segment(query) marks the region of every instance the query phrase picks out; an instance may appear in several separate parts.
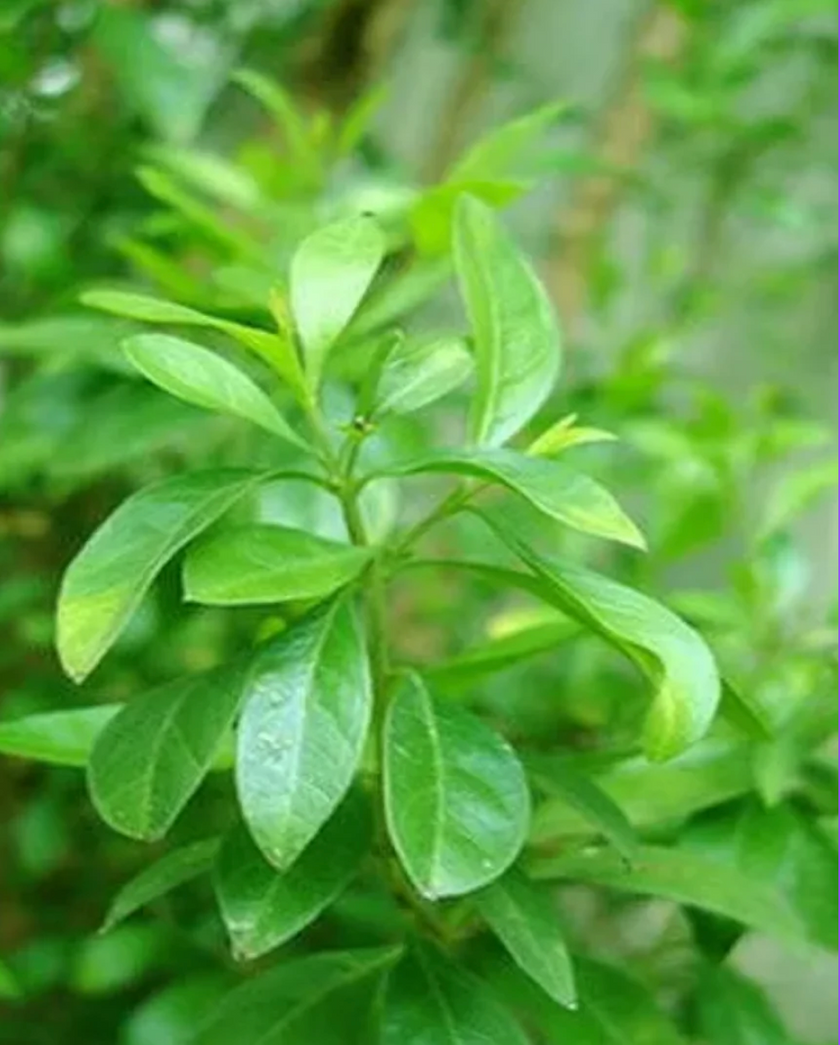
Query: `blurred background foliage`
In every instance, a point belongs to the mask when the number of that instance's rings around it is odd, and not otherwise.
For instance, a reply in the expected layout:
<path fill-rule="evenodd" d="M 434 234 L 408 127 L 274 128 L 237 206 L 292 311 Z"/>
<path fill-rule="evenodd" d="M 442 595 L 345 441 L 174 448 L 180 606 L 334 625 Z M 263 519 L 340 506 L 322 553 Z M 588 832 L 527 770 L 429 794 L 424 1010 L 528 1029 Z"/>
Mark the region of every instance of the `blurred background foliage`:
<path fill-rule="evenodd" d="M 730 679 L 769 723 L 766 739 L 717 734 L 672 766 L 651 768 L 631 754 L 603 766 L 602 780 L 641 826 L 661 835 L 685 822 L 684 840 L 728 858 L 757 831 L 785 841 L 773 871 L 817 923 L 836 922 L 836 790 L 835 517 L 826 504 L 836 482 L 834 397 L 836 313 L 836 9 L 826 0 L 590 0 L 5 0 L 0 8 L 0 578 L 0 719 L 126 699 L 141 687 L 215 663 L 274 624 L 261 613 L 180 608 L 176 576 L 167 573 L 109 662 L 80 690 L 62 678 L 52 647 L 52 614 L 59 575 L 82 540 L 114 504 L 141 483 L 197 462 L 238 461 L 270 452 L 258 437 L 161 396 L 128 373 L 115 347 L 133 323 L 82 309 L 78 295 L 92 286 L 133 287 L 238 321 L 266 324 L 263 302 L 301 237 L 323 220 L 359 210 L 375 213 L 390 237 L 389 272 L 357 324 L 359 351 L 341 359 L 348 384 L 362 380 L 371 337 L 395 320 L 423 329 L 461 322 L 449 279 L 448 232 L 454 198 L 465 187 L 501 207 L 542 272 L 564 322 L 565 375 L 544 417 L 567 413 L 619 435 L 621 444 L 578 449 L 643 522 L 653 552 L 645 559 L 607 548 L 609 571 L 662 597 L 705 631 Z M 233 976 L 207 896 L 199 888 L 160 902 L 152 915 L 96 937 L 107 898 L 149 855 L 96 823 L 79 770 L 4 759 L 0 768 L 0 1041 L 15 1045 L 66 1042 L 180 1045 L 193 1016 Z M 407 659 L 449 656 L 439 684 L 486 709 L 535 750 L 559 736 L 584 760 L 594 734 L 625 746 L 639 704 L 633 683 L 593 641 L 556 646 L 555 621 L 472 582 L 415 574 L 394 606 Z M 706 1042 L 830 1042 L 834 1023 L 833 962 L 817 949 L 795 957 L 767 939 L 665 904 L 596 896 L 573 905 L 591 955 L 624 963 Z M 264 517 L 334 532 L 338 522 L 309 490 L 265 501 Z M 214 781 L 177 826 L 177 841 L 202 836 L 226 815 L 227 784 Z M 412 450 L 445 441 L 457 421 L 456 402 L 436 408 L 434 431 L 407 419 L 394 437 Z M 535 838 L 546 844 L 574 829 L 574 814 L 559 798 L 541 807 Z M 440 545 L 486 552 L 487 536 L 462 521 L 441 533 Z M 754 1039 L 726 1037 L 728 1005 L 740 1005 L 760 1029 Z M 465 650 L 510 635 L 510 649 L 482 666 L 464 662 Z M 698 951 L 751 978 L 708 982 L 698 970 Z M 400 509 L 388 488 L 371 509 L 383 527 L 396 510 L 419 514 L 425 499 Z M 373 917 L 347 901 L 344 930 Z M 349 421 L 347 391 L 335 385 L 335 417 Z M 760 987 L 771 993 L 782 1016 L 768 1015 Z M 329 943 L 330 923 L 312 930 Z M 590 546 L 563 537 L 591 559 Z"/>

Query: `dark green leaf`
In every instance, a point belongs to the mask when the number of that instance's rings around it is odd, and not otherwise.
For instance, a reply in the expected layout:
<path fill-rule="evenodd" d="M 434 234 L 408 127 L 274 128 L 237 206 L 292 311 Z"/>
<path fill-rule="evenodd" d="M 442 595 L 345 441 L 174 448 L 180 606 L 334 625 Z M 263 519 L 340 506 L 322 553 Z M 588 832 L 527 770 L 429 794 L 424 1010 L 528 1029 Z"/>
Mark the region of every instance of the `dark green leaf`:
<path fill-rule="evenodd" d="M 300 530 L 263 524 L 253 524 L 220 533 L 192 547 L 187 556 L 184 568 L 184 583 L 186 598 L 200 603 L 212 605 L 258 604 L 325 597 L 354 580 L 370 560 L 372 551 L 324 539 Z"/>
<path fill-rule="evenodd" d="M 381 1012 L 381 1045 L 514 1045 L 528 1045 L 522 1030 L 483 983 L 467 971 L 426 946 L 418 945 L 389 975 Z"/>
<path fill-rule="evenodd" d="M 539 984 L 555 1001 L 569 1008 L 577 1008 L 573 963 L 567 948 L 560 922 L 558 910 L 548 891 L 531 882 L 519 870 L 513 869 L 476 895 L 475 901 L 481 915 L 521 968 Z"/>
<path fill-rule="evenodd" d="M 370 218 L 354 217 L 324 227 L 313 233 L 302 242 L 291 261 L 290 282 L 291 307 L 304 351 L 306 369 L 313 389 L 318 386 L 329 350 L 351 320 L 382 262 L 385 252 L 385 239 L 377 226 Z"/>
<path fill-rule="evenodd" d="M 122 344 L 129 361 L 151 382 L 175 397 L 197 406 L 247 420 L 297 446 L 305 448 L 306 444 L 290 427 L 263 391 L 239 369 L 212 351 L 182 339 L 160 334 L 136 335 Z"/>
<path fill-rule="evenodd" d="M 217 864 L 216 889 L 223 919 L 230 935 L 235 956 L 246 960 L 256 958 L 291 939 L 311 922 L 341 894 L 357 872 L 370 844 L 371 826 L 367 802 L 359 793 L 352 791 L 290 869 L 282 873 L 267 863 L 244 829 L 235 830 L 225 842 Z"/>
<path fill-rule="evenodd" d="M 559 879 L 588 882 L 627 892 L 667 899 L 722 915 L 755 929 L 789 941 L 802 940 L 803 926 L 786 901 L 786 897 L 766 883 L 728 864 L 680 849 L 644 845 L 639 849 L 632 867 L 609 851 L 591 851 L 553 858 L 535 859 L 530 869 L 533 876 L 540 879 Z"/>
<path fill-rule="evenodd" d="M 82 767 L 86 765 L 95 741 L 105 726 L 121 709 L 121 705 L 111 704 L 65 711 L 48 712 L 0 723 L 0 752 L 48 764 Z"/>
<path fill-rule="evenodd" d="M 211 871 L 219 846 L 217 838 L 197 842 L 172 850 L 141 872 L 120 889 L 110 906 L 101 931 L 107 931 L 138 910 L 181 885 Z"/>
<path fill-rule="evenodd" d="M 376 949 L 316 954 L 282 963 L 261 976 L 246 982 L 229 993 L 209 1016 L 199 1024 L 192 1045 L 346 1045 L 363 1009 L 359 1004 L 359 989 L 382 975 L 398 956 L 400 950 L 393 948 Z"/>
<path fill-rule="evenodd" d="M 523 845 L 528 826 L 530 803 L 522 767 L 510 746 L 479 719 L 457 707 L 434 701 L 419 677 L 412 676 L 404 680 L 389 706 L 384 733 L 383 767 L 386 816 L 390 835 L 409 878 L 423 895 L 432 899 L 471 892 L 494 880 L 512 864 Z"/>
<path fill-rule="evenodd" d="M 399 414 L 411 413 L 441 398 L 463 383 L 472 372 L 473 362 L 464 339 L 452 336 L 431 336 L 406 340 L 390 354 L 381 376 L 378 391 L 376 413 L 381 415 L 391 412 Z"/>
<path fill-rule="evenodd" d="M 221 516 L 257 482 L 257 475 L 243 470 L 221 469 L 172 477 L 141 490 L 123 503 L 92 535 L 69 566 L 63 578 L 57 610 L 57 646 L 64 670 L 76 681 L 81 681 L 93 670 L 121 632 L 160 570 L 177 552 Z"/>
<path fill-rule="evenodd" d="M 546 294 L 530 267 L 521 257 L 489 208 L 471 197 L 463 197 L 456 211 L 454 256 L 457 273 L 474 334 L 478 384 L 472 419 L 472 438 L 480 445 L 498 446 L 517 433 L 534 414 L 549 395 L 557 375 L 560 359 L 560 342 L 555 318 Z"/>
<path fill-rule="evenodd" d="M 106 726 L 95 743 L 88 768 L 88 782 L 93 802 L 102 818 L 114 829 L 134 838 L 151 842 L 163 836 L 199 786 L 220 753 L 238 712 L 245 683 L 245 669 L 236 666 L 173 682 L 136 697 Z"/>
<path fill-rule="evenodd" d="M 351 602 L 341 599 L 300 622 L 259 651 L 251 667 L 247 685 L 247 697 L 239 727 L 236 774 L 239 802 L 252 836 L 268 860 L 282 871 L 290 867 L 328 820 L 348 790 L 360 761 L 371 712 L 371 683 L 364 639 Z"/>

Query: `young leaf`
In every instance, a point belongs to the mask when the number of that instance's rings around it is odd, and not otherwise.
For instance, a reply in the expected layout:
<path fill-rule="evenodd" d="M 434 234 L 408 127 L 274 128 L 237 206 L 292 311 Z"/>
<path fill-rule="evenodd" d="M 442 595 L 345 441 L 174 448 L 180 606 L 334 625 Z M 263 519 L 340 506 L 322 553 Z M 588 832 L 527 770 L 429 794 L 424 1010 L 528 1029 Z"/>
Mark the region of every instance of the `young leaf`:
<path fill-rule="evenodd" d="M 182 325 L 218 330 L 238 341 L 261 358 L 281 377 L 286 381 L 300 399 L 304 394 L 305 386 L 299 362 L 291 342 L 277 334 L 203 313 L 189 307 L 143 295 L 128 292 L 103 290 L 87 292 L 81 295 L 81 303 L 109 313 L 150 323 Z"/>
<path fill-rule="evenodd" d="M 77 683 L 83 680 L 97 665 L 119 635 L 161 569 L 185 545 L 215 521 L 257 483 L 258 475 L 240 469 L 220 469 L 175 476 L 149 486 L 130 497 L 94 532 L 67 569 L 60 589 L 57 612 L 57 646 L 63 668 Z"/>
<path fill-rule="evenodd" d="M 92 535 L 69 566 L 62 581 L 57 610 L 57 647 L 64 669 L 75 681 L 81 681 L 93 670 L 121 632 L 159 571 L 180 549 L 222 515 L 255 484 L 259 476 L 243 470 L 221 469 L 176 476 L 147 487 L 126 500 Z"/>
<path fill-rule="evenodd" d="M 535 781 L 543 786 L 547 792 L 562 799 L 575 809 L 625 856 L 627 860 L 632 862 L 638 847 L 638 839 L 632 826 L 622 810 L 604 790 L 588 776 L 578 771 L 567 760 L 549 757 L 533 759 L 530 765 Z"/>
<path fill-rule="evenodd" d="M 432 336 L 407 340 L 390 354 L 380 378 L 376 414 L 381 415 L 389 413 L 406 414 L 416 411 L 446 395 L 465 381 L 472 371 L 473 363 L 464 339 L 457 336 Z"/>
<path fill-rule="evenodd" d="M 696 1000 L 699 1028 L 704 1040 L 716 1045 L 792 1045 L 791 1039 L 768 999 L 759 987 L 729 968 L 722 966 L 705 970 L 701 978 Z"/>
<path fill-rule="evenodd" d="M 540 283 L 487 206 L 470 197 L 462 197 L 455 214 L 454 259 L 462 293 L 474 333 L 478 384 L 472 419 L 472 437 L 478 445 L 499 446 L 525 426 L 550 393 L 558 372 L 560 357 L 560 338 L 550 303 Z"/>
<path fill-rule="evenodd" d="M 200 407 L 249 421 L 299 447 L 306 448 L 306 443 L 293 431 L 265 393 L 238 368 L 213 352 L 182 339 L 160 334 L 136 335 L 122 343 L 126 355 L 132 364 L 151 382 L 175 397 Z"/>
<path fill-rule="evenodd" d="M 580 626 L 574 622 L 560 619 L 555 623 L 549 622 L 534 625 L 508 635 L 501 636 L 446 660 L 441 661 L 424 669 L 425 675 L 437 684 L 448 686 L 472 682 L 487 675 L 493 675 L 524 660 L 556 648 L 580 634 Z"/>
<path fill-rule="evenodd" d="M 446 179 L 451 181 L 488 180 L 506 181 L 511 179 L 530 178 L 537 172 L 533 170 L 533 157 L 546 130 L 555 122 L 567 106 L 565 102 L 553 102 L 494 128 L 473 145 L 456 163 Z"/>
<path fill-rule="evenodd" d="M 579 473 L 556 461 L 523 455 L 511 450 L 499 449 L 467 452 L 440 452 L 433 457 L 389 465 L 379 473 L 393 476 L 437 472 L 474 476 L 489 482 L 500 484 L 523 498 L 539 511 L 579 531 L 645 549 L 644 537 L 608 491 L 587 476 Z"/>
<path fill-rule="evenodd" d="M 223 532 L 191 547 L 186 558 L 184 569 L 184 586 L 187 599 L 208 605 L 233 605 L 271 603 L 300 599 L 323 598 L 354 580 L 370 560 L 372 551 L 324 539 L 300 530 L 264 524 L 252 524 Z"/>
<path fill-rule="evenodd" d="M 266 858 L 281 871 L 289 868 L 321 829 L 346 794 L 360 761 L 371 712 L 372 694 L 365 644 L 353 606 L 341 599 L 298 623 L 259 651 L 250 669 L 245 705 L 239 727 L 236 774 L 238 795 L 244 818 L 254 839 Z"/>
<path fill-rule="evenodd" d="M 455 964 L 427 946 L 418 944 L 392 971 L 388 978 L 381 1009 L 381 1045 L 507 1045 L 527 1045 L 527 1039 L 519 1026 L 484 984 L 461 966 Z"/>
<path fill-rule="evenodd" d="M 784 895 L 762 881 L 722 861 L 700 856 L 686 850 L 656 846 L 641 846 L 633 865 L 629 866 L 609 851 L 593 851 L 533 860 L 529 871 L 535 878 L 550 880 L 560 879 L 593 883 L 623 891 L 661 898 L 713 912 L 789 942 L 801 941 L 804 935 L 803 926 L 786 901 Z"/>
<path fill-rule="evenodd" d="M 110 704 L 64 711 L 43 713 L 0 723 L 0 752 L 48 764 L 81 767 L 86 765 L 96 739 L 106 725 L 121 709 L 121 705 Z"/>
<path fill-rule="evenodd" d="M 267 863 L 244 829 L 236 829 L 224 843 L 216 868 L 216 890 L 223 919 L 231 938 L 234 955 L 243 960 L 254 959 L 288 941 L 309 924 L 342 893 L 357 872 L 370 844 L 371 826 L 367 801 L 357 792 L 352 790 L 342 804 L 290 869 L 282 874 Z"/>
<path fill-rule="evenodd" d="M 318 387 L 328 351 L 351 320 L 382 262 L 385 252 L 385 239 L 377 226 L 370 218 L 354 217 L 324 227 L 314 232 L 301 243 L 291 262 L 290 279 L 291 307 L 304 351 L 305 365 L 312 389 Z"/>
<path fill-rule="evenodd" d="M 573 964 L 565 942 L 556 907 L 548 893 L 538 885 L 531 882 L 518 870 L 513 869 L 476 895 L 475 902 L 482 917 L 505 946 L 519 966 L 541 986 L 555 1001 L 569 1008 L 576 1008 L 577 1004 Z"/>
<path fill-rule="evenodd" d="M 547 586 L 547 595 L 563 611 L 598 633 L 636 663 L 649 676 L 656 687 L 656 695 L 645 726 L 645 749 L 651 759 L 664 760 L 678 754 L 705 734 L 714 716 L 720 697 L 720 681 L 712 654 L 699 634 L 665 607 L 646 596 L 598 574 L 546 556 L 525 545 L 513 531 L 494 515 L 491 525 L 508 545 Z"/>
<path fill-rule="evenodd" d="M 162 837 L 198 788 L 217 757 L 233 725 L 242 698 L 246 670 L 235 665 L 166 684 L 131 700 L 100 734 L 94 746 L 88 768 L 88 784 L 93 802 L 100 816 L 116 830 L 138 840 L 153 841 Z"/>
<path fill-rule="evenodd" d="M 551 457 L 575 446 L 616 440 L 618 438 L 612 433 L 600 429 L 576 425 L 577 416 L 573 414 L 560 420 L 546 430 L 529 445 L 526 451 L 529 455 Z"/>
<path fill-rule="evenodd" d="M 359 988 L 373 985 L 401 953 L 397 948 L 372 948 L 363 950 L 321 953 L 283 962 L 257 978 L 248 980 L 228 994 L 208 1017 L 201 1021 L 192 1040 L 193 1045 L 289 1045 L 348 1045 L 348 1029 L 359 1023 Z"/>
<path fill-rule="evenodd" d="M 146 905 L 185 883 L 211 871 L 219 846 L 218 839 L 214 838 L 193 843 L 170 851 L 123 886 L 112 902 L 100 931 L 105 932 Z"/>
<path fill-rule="evenodd" d="M 384 798 L 388 831 L 407 874 L 420 893 L 431 899 L 470 893 L 498 877 L 512 864 L 524 843 L 531 808 L 523 770 L 511 747 L 476 717 L 459 708 L 434 700 L 418 676 L 406 677 L 390 703 L 384 729 L 383 750 Z"/>

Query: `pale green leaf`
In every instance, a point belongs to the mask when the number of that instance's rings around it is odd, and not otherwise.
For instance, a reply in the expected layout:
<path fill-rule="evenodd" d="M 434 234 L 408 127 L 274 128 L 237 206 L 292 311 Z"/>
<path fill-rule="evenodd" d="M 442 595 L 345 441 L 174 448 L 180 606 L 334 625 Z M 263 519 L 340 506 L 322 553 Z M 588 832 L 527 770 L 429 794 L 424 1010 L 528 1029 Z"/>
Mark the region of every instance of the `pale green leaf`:
<path fill-rule="evenodd" d="M 122 887 L 110 905 L 101 930 L 107 931 L 143 907 L 176 888 L 210 871 L 218 852 L 219 840 L 214 838 L 193 843 L 172 850 L 141 872 Z"/>
<path fill-rule="evenodd" d="M 283 871 L 290 867 L 328 820 L 348 790 L 360 762 L 371 713 L 372 697 L 370 675 L 363 635 L 352 605 L 342 598 L 298 623 L 258 652 L 250 668 L 246 701 L 239 726 L 236 775 L 239 800 L 245 820 L 257 845 L 272 864 Z"/>
<path fill-rule="evenodd" d="M 254 604 L 321 598 L 352 582 L 359 575 L 371 558 L 372 551 L 324 539 L 301 530 L 264 524 L 251 524 L 222 532 L 190 548 L 184 566 L 184 593 L 189 600 L 210 605 L 231 605 Z"/>
<path fill-rule="evenodd" d="M 295 433 L 264 392 L 244 373 L 216 353 L 182 339 L 160 334 L 136 335 L 121 344 L 130 361 L 148 380 L 173 396 L 193 405 L 246 420 L 300 447 L 306 447 L 306 443 Z"/>
<path fill-rule="evenodd" d="M 427 945 L 418 944 L 390 973 L 381 1005 L 381 1030 L 380 1045 L 505 1045 L 527 1045 L 527 1039 L 518 1024 L 497 1001 L 487 986 L 461 966 L 454 963 Z"/>
<path fill-rule="evenodd" d="M 577 415 L 573 414 L 563 418 L 547 429 L 529 445 L 526 452 L 531 455 L 550 457 L 576 446 L 616 440 L 617 436 L 607 431 L 595 428 L 576 425 Z"/>
<path fill-rule="evenodd" d="M 82 767 L 86 765 L 95 741 L 104 727 L 121 710 L 121 705 L 110 704 L 64 711 L 47 712 L 0 723 L 0 753 L 49 764 Z"/>
<path fill-rule="evenodd" d="M 236 665 L 172 682 L 133 698 L 99 735 L 93 749 L 88 768 L 88 786 L 97 812 L 114 829 L 133 838 L 151 842 L 162 837 L 188 802 L 222 752 L 238 712 L 245 687 L 246 669 Z"/>
<path fill-rule="evenodd" d="M 139 491 L 120 505 L 87 541 L 65 572 L 59 595 L 57 614 L 57 647 L 64 670 L 77 682 L 85 678 L 97 665 L 124 628 L 158 573 L 175 554 L 216 520 L 257 483 L 258 475 L 241 469 L 220 469 L 174 476 Z"/>
<path fill-rule="evenodd" d="M 384 728 L 383 751 L 384 795 L 386 817 L 390 835 L 407 875 L 421 894 L 432 899 L 469 893 L 499 877 L 513 862 L 522 847 L 528 827 L 530 804 L 524 773 L 513 749 L 498 735 L 470 712 L 433 699 L 417 675 L 406 678 L 391 700 Z"/>
<path fill-rule="evenodd" d="M 529 186 L 525 181 L 508 179 L 500 180 L 471 179 L 445 182 L 425 189 L 413 203 L 409 215 L 412 236 L 418 253 L 435 258 L 449 252 L 459 201 L 465 194 L 495 210 L 502 209 L 524 194 Z"/>
<path fill-rule="evenodd" d="M 544 151 L 540 143 L 546 132 L 568 106 L 563 102 L 553 102 L 515 119 L 493 128 L 470 147 L 456 163 L 447 177 L 449 181 L 490 180 L 502 180 L 529 178 L 534 175 L 533 165 L 535 153 Z"/>
<path fill-rule="evenodd" d="M 559 911 L 549 892 L 539 885 L 531 882 L 518 869 L 513 869 L 476 895 L 475 902 L 481 915 L 521 968 L 530 976 L 557 1002 L 569 1008 L 576 1008 L 577 1002 L 573 965 L 560 923 Z"/>
<path fill-rule="evenodd" d="M 454 257 L 461 289 L 474 333 L 478 385 L 472 419 L 472 437 L 477 444 L 498 446 L 517 433 L 537 411 L 553 389 L 560 362 L 560 339 L 555 318 L 546 294 L 527 262 L 523 259 L 488 207 L 471 197 L 463 197 L 456 211 Z"/>
<path fill-rule="evenodd" d="M 268 864 L 243 827 L 236 829 L 224 843 L 216 868 L 216 893 L 235 957 L 244 960 L 254 959 L 291 939 L 311 922 L 341 894 L 355 875 L 368 852 L 371 838 L 371 820 L 366 798 L 352 790 L 330 819 L 289 869 L 283 873 Z"/>
<path fill-rule="evenodd" d="M 347 1045 L 349 1029 L 357 1025 L 379 978 L 399 956 L 399 948 L 373 948 L 364 950 L 320 953 L 283 962 L 262 975 L 246 981 L 227 995 L 213 1011 L 198 1023 L 192 1045 L 339 1045 Z"/>
<path fill-rule="evenodd" d="M 304 352 L 305 367 L 312 387 L 318 388 L 328 351 L 350 322 L 375 276 L 385 255 L 385 240 L 377 225 L 370 218 L 354 217 L 318 229 L 302 242 L 292 258 L 290 273 L 291 308 Z"/>
<path fill-rule="evenodd" d="M 473 362 L 464 339 L 452 336 L 431 335 L 426 337 L 406 340 L 389 355 L 379 382 L 376 411 L 378 415 L 389 413 L 406 414 L 416 411 L 441 398 L 463 383 L 472 372 Z"/>

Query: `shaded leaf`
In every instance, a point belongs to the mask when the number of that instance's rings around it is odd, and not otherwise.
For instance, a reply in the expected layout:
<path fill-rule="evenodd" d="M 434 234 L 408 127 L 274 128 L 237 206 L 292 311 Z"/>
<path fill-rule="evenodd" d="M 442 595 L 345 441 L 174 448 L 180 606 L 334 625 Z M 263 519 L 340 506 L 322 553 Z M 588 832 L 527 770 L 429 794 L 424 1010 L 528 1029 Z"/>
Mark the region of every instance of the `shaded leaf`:
<path fill-rule="evenodd" d="M 185 545 L 215 521 L 257 483 L 258 476 L 245 470 L 220 469 L 175 476 L 144 488 L 121 504 L 88 540 L 66 570 L 60 589 L 57 612 L 57 647 L 64 670 L 77 682 L 85 678 L 96 666 L 128 622 L 159 571 Z"/>
<path fill-rule="evenodd" d="M 760 988 L 732 970 L 722 967 L 705 969 L 696 995 L 697 1014 L 700 1032 L 711 1045 L 794 1045 L 771 1004 Z"/>
<path fill-rule="evenodd" d="M 421 894 L 432 899 L 472 892 L 501 875 L 515 859 L 523 845 L 528 826 L 530 803 L 522 767 L 510 746 L 479 719 L 461 709 L 433 699 L 417 675 L 406 678 L 391 700 L 385 723 L 383 745 L 384 800 L 389 833 L 408 876 Z"/>
<path fill-rule="evenodd" d="M 48 764 L 81 767 L 86 765 L 95 741 L 105 726 L 121 709 L 121 705 L 110 704 L 56 712 L 47 712 L 0 723 L 0 752 Z"/>
<path fill-rule="evenodd" d="M 230 935 L 235 956 L 246 960 L 256 958 L 291 939 L 311 922 L 341 894 L 358 871 L 370 845 L 371 821 L 366 800 L 357 792 L 351 791 L 340 807 L 290 868 L 282 873 L 267 863 L 244 829 L 236 829 L 224 843 L 216 869 L 216 890 L 223 919 Z"/>
<path fill-rule="evenodd" d="M 469 682 L 506 669 L 524 660 L 556 648 L 580 634 L 580 626 L 574 622 L 560 619 L 556 622 L 533 625 L 511 634 L 495 638 L 453 657 L 430 665 L 424 669 L 425 675 L 437 683 L 449 686 Z"/>
<path fill-rule="evenodd" d="M 280 602 L 288 600 L 322 598 L 354 580 L 370 560 L 373 551 L 324 539 L 301 530 L 264 524 L 252 524 L 225 531 L 193 546 L 186 557 L 184 569 L 184 586 L 187 599 L 210 605 L 233 605 Z"/>
<path fill-rule="evenodd" d="M 349 788 L 360 761 L 371 712 L 371 682 L 364 639 L 352 604 L 340 599 L 298 623 L 260 650 L 252 663 L 247 684 L 246 701 L 239 726 L 236 774 L 238 794 L 243 816 L 256 843 L 273 865 L 284 871 L 292 865 L 336 809 Z"/>
<path fill-rule="evenodd" d="M 389 355 L 379 382 L 376 411 L 379 415 L 391 412 L 401 414 L 411 413 L 441 398 L 463 383 L 473 371 L 473 361 L 463 338 L 444 335 L 432 335 L 422 338 L 406 340 Z"/>

